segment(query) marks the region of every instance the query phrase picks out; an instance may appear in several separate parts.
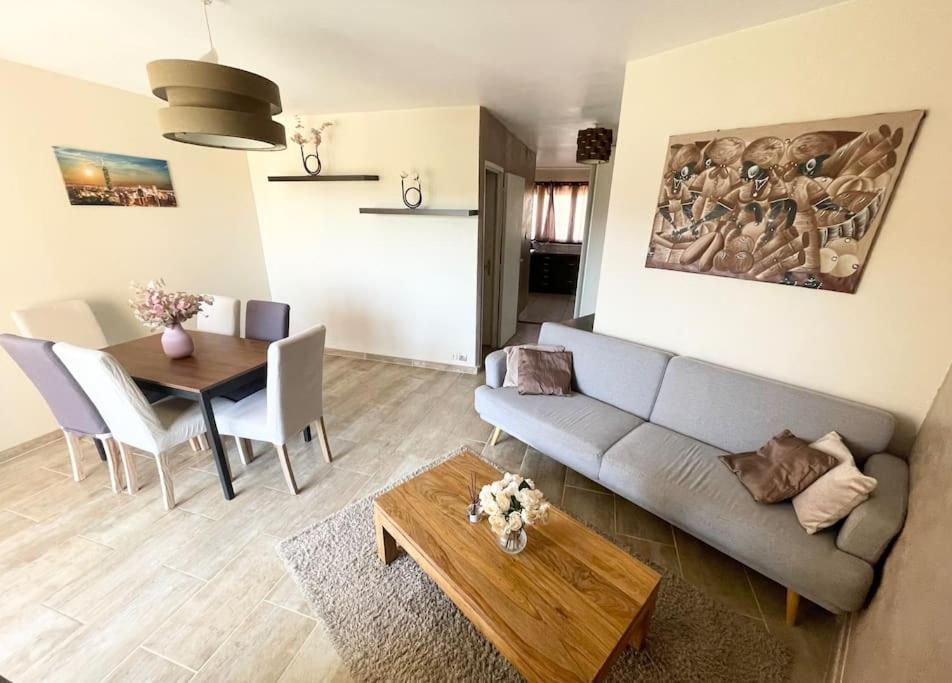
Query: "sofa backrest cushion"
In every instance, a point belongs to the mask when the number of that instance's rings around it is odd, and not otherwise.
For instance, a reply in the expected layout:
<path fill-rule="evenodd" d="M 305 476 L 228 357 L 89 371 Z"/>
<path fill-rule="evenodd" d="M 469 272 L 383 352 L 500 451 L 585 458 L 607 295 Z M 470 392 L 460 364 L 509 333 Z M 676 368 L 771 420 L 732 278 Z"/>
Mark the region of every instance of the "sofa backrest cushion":
<path fill-rule="evenodd" d="M 545 323 L 540 331 L 539 344 L 560 345 L 573 353 L 573 389 L 598 400 L 645 419 L 650 415 L 668 362 L 672 354 L 647 346 L 554 323 Z"/>
<path fill-rule="evenodd" d="M 889 413 L 877 408 L 719 366 L 679 355 L 668 363 L 662 386 L 650 418 L 652 422 L 733 453 L 756 450 L 786 428 L 805 440 L 813 441 L 831 431 L 838 431 L 859 463 L 869 455 L 885 451 L 893 435 L 896 419 Z"/>

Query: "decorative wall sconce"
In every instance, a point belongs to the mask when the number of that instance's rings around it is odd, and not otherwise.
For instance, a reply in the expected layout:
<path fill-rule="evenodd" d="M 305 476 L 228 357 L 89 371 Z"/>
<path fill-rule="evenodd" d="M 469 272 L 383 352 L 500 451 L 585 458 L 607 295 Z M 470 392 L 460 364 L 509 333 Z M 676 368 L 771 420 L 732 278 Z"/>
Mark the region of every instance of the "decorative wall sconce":
<path fill-rule="evenodd" d="M 319 175 L 322 169 L 322 164 L 319 155 L 319 147 L 322 141 L 322 132 L 327 128 L 333 124 L 333 122 L 325 122 L 318 128 L 311 128 L 309 132 L 306 131 L 300 120 L 300 116 L 298 116 L 295 131 L 291 137 L 291 141 L 299 145 L 301 155 L 302 163 L 307 174 L 312 175 Z M 305 152 L 305 144 L 314 144 L 314 151 L 311 155 Z"/>
<path fill-rule="evenodd" d="M 419 173 L 414 172 L 410 173 L 406 172 L 401 172 L 401 182 L 402 198 L 406 207 L 410 209 L 416 209 L 420 207 L 423 201 L 422 188 Z"/>

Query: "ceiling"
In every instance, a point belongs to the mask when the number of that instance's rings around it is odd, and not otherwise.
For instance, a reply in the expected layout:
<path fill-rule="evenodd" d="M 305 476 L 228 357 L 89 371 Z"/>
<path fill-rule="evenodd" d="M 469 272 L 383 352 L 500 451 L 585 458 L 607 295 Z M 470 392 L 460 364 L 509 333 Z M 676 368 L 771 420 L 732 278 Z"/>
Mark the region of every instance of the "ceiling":
<path fill-rule="evenodd" d="M 617 123 L 626 61 L 835 3 L 839 0 L 679 0 L 675 2 L 648 0 L 289 0 L 215 0 L 208 11 L 221 63 L 248 69 L 278 82 L 286 113 L 325 113 L 476 104 L 486 106 L 537 152 L 539 167 L 574 165 L 575 131 L 595 123 L 613 128 Z M 24 0 L 3 3 L 0 27 L 0 57 L 136 92 L 148 93 L 144 63 L 157 58 L 196 58 L 208 50 L 200 0 Z"/>

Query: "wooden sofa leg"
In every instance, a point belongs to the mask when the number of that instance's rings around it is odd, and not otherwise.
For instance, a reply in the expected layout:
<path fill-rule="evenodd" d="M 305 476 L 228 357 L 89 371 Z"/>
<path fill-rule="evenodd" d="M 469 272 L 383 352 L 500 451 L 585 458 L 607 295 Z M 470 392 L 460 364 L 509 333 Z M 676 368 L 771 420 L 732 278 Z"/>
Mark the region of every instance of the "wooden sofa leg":
<path fill-rule="evenodd" d="M 494 447 L 501 434 L 501 430 L 499 427 L 495 427 L 490 437 L 488 446 Z"/>
<path fill-rule="evenodd" d="M 788 588 L 786 596 L 786 622 L 788 626 L 795 626 L 800 602 L 800 595 L 792 590 Z"/>

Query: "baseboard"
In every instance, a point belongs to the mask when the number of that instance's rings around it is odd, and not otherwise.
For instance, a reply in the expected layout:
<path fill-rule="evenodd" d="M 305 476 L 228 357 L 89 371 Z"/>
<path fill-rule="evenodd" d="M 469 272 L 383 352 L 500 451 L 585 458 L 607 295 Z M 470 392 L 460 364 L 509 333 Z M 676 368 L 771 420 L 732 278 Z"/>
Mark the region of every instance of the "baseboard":
<path fill-rule="evenodd" d="M 854 614 L 849 612 L 841 622 L 836 634 L 836 638 L 831 655 L 830 666 L 826 679 L 827 683 L 842 683 L 845 677 L 846 659 L 853 626 Z"/>
<path fill-rule="evenodd" d="M 477 374 L 479 370 L 477 367 L 457 365 L 412 359 L 339 349 L 325 348 L 325 354 L 335 356 L 352 358 L 428 369 L 447 372 L 453 372 L 463 374 Z"/>
<path fill-rule="evenodd" d="M 0 463 L 6 462 L 35 449 L 53 442 L 63 437 L 62 430 L 55 430 L 36 437 L 27 441 L 11 447 L 0 452 Z"/>

